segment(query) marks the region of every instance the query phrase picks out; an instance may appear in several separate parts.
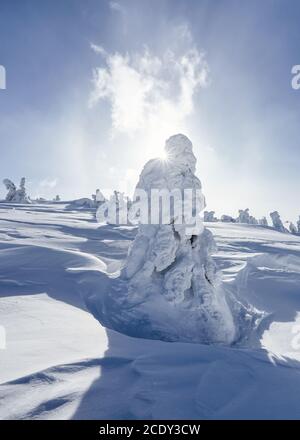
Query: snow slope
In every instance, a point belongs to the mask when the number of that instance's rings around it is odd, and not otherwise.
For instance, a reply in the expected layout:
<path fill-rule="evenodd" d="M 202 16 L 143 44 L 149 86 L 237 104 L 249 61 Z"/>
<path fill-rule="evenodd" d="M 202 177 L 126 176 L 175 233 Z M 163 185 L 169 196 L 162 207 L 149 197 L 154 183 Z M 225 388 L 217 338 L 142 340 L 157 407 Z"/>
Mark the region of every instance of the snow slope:
<path fill-rule="evenodd" d="M 238 224 L 210 223 L 206 225 L 214 233 L 218 246 L 218 252 L 214 257 L 223 274 L 224 287 L 238 298 L 269 314 L 251 341 L 241 341 L 240 346 L 228 347 L 165 342 L 132 338 L 103 328 L 86 309 L 85 298 L 108 287 L 103 274 L 114 275 L 122 265 L 136 230 L 130 227 L 100 226 L 95 222 L 92 212 L 65 209 L 65 204 L 41 205 L 10 205 L 1 203 L 0 208 L 0 324 L 6 329 L 6 350 L 0 349 L 0 418 L 52 419 L 87 418 L 101 419 L 110 418 L 300 418 L 300 237 L 280 233 L 268 228 Z"/>

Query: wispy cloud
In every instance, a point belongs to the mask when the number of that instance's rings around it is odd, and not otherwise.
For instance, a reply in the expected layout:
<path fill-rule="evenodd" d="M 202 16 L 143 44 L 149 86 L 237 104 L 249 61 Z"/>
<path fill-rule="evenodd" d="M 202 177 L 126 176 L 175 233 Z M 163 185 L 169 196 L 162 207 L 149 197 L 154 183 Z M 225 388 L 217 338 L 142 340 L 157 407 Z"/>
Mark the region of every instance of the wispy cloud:
<path fill-rule="evenodd" d="M 106 57 L 107 55 L 107 53 L 103 47 L 99 45 L 93 44 L 95 43 L 90 43 L 90 46 L 93 51 L 98 54 L 102 55 Z"/>
<path fill-rule="evenodd" d="M 124 7 L 125 6 L 123 6 L 119 3 L 115 1 L 110 1 L 109 4 L 110 9 L 113 11 L 115 11 L 122 14 L 123 15 L 127 14 L 126 13 L 126 11 Z"/>
<path fill-rule="evenodd" d="M 111 116 L 113 133 L 125 133 L 129 135 L 134 135 L 140 131 L 148 134 L 152 132 L 161 135 L 168 135 L 183 126 L 187 117 L 193 113 L 196 93 L 200 88 L 206 86 L 208 82 L 208 67 L 204 56 L 193 43 L 191 35 L 187 27 L 181 26 L 177 31 L 177 37 L 182 39 L 185 43 L 173 50 L 168 50 L 159 55 L 154 54 L 147 48 L 139 53 L 107 53 L 104 49 L 96 50 L 103 58 L 103 66 L 94 70 L 93 90 L 91 97 L 91 104 L 93 105 L 107 99 L 111 106 Z"/>
<path fill-rule="evenodd" d="M 39 187 L 45 189 L 52 189 L 56 187 L 58 182 L 58 179 L 54 178 L 55 179 L 50 179 L 46 178 L 48 179 L 44 179 L 39 183 Z"/>

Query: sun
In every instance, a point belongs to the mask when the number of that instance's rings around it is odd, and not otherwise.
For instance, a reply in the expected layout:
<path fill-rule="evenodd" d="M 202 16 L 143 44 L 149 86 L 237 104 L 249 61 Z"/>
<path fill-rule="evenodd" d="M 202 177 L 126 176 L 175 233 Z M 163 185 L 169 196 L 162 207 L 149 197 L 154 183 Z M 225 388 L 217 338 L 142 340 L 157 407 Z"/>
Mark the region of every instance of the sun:
<path fill-rule="evenodd" d="M 168 159 L 168 155 L 166 151 L 164 150 L 162 150 L 159 154 L 158 158 L 163 161 L 167 161 Z"/>

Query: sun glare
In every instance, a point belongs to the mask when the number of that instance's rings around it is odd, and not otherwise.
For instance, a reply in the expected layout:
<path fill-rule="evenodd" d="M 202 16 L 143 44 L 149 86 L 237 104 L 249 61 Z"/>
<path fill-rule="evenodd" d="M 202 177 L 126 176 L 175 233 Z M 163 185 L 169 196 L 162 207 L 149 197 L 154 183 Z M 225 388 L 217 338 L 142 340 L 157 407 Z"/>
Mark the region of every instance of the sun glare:
<path fill-rule="evenodd" d="M 159 155 L 159 159 L 163 161 L 167 161 L 168 159 L 168 155 L 166 151 L 164 150 L 162 151 L 161 151 Z"/>

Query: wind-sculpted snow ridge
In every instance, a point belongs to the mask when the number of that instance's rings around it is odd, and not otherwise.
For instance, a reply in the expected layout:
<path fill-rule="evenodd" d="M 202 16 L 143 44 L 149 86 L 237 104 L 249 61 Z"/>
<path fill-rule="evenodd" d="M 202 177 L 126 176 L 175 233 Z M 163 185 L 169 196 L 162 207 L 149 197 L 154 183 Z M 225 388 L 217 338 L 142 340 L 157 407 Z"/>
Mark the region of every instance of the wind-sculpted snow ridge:
<path fill-rule="evenodd" d="M 95 194 L 92 194 L 92 198 L 88 198 L 86 197 L 74 200 L 69 203 L 66 208 L 70 210 L 92 210 L 96 209 L 102 204 L 106 201 L 106 200 L 100 189 L 97 189 Z"/>
<path fill-rule="evenodd" d="M 118 277 L 111 281 L 111 288 L 101 296 L 92 296 L 87 299 L 88 305 L 95 316 L 103 325 L 131 336 L 172 341 L 179 341 L 203 343 L 219 343 L 230 344 L 240 337 L 241 329 L 234 324 L 241 321 L 241 315 L 246 316 L 245 310 L 237 301 L 230 310 L 227 302 L 226 293 L 221 284 L 212 255 L 217 249 L 211 232 L 205 228 L 200 220 L 200 213 L 205 207 L 205 199 L 202 193 L 200 180 L 195 176 L 196 159 L 193 153 L 192 144 L 186 136 L 179 134 L 168 139 L 165 146 L 167 160 L 163 161 L 159 159 L 151 160 L 145 165 L 136 188 L 136 192 L 144 191 L 152 202 L 153 190 L 160 190 L 168 193 L 178 191 L 182 198 L 172 198 L 171 215 L 168 222 L 163 208 L 159 208 L 158 214 L 153 212 L 154 207 L 150 202 L 149 215 L 152 219 L 154 213 L 160 219 L 158 223 L 150 224 L 141 218 L 137 235 L 130 249 L 125 266 Z M 256 315 L 248 311 L 248 322 Z M 185 190 L 191 191 L 191 197 L 185 197 Z M 182 211 L 178 210 L 178 204 L 183 207 Z M 135 211 L 135 202 L 131 208 Z M 233 311 L 239 318 L 233 317 Z"/>
<path fill-rule="evenodd" d="M 66 208 L 72 210 L 80 210 L 91 209 L 95 208 L 95 204 L 93 200 L 89 198 L 84 198 L 77 199 L 68 204 Z"/>

